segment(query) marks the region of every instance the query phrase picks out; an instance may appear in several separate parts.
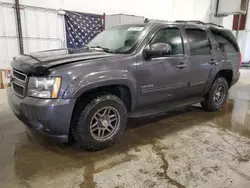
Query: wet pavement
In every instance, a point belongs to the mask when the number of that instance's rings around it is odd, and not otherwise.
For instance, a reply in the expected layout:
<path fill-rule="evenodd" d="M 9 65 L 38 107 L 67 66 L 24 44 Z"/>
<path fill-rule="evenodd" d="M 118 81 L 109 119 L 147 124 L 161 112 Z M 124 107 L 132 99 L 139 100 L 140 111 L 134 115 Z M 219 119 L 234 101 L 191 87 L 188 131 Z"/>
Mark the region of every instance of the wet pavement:
<path fill-rule="evenodd" d="M 157 116 L 129 120 L 127 130 L 119 143 L 108 149 L 97 152 L 84 152 L 76 142 L 70 146 L 62 145 L 58 146 L 48 144 L 40 139 L 29 136 L 23 124 L 18 121 L 9 109 L 7 104 L 4 90 L 0 90 L 0 187 L 7 188 L 53 187 L 68 188 L 74 187 L 85 188 L 99 187 L 104 188 L 129 188 L 133 187 L 154 188 L 178 187 L 176 188 L 193 187 L 209 188 L 214 187 L 226 187 L 249 188 L 250 182 L 250 70 L 242 70 L 242 76 L 239 82 L 230 91 L 230 99 L 220 112 L 206 112 L 198 105 Z"/>

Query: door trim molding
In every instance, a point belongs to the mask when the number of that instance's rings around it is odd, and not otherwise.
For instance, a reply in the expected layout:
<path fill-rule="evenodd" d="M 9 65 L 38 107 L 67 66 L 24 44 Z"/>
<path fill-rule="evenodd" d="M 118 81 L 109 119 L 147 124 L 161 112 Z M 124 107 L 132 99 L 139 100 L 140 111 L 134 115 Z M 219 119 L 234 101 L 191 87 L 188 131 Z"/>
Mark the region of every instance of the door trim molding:
<path fill-rule="evenodd" d="M 145 96 L 145 95 L 149 95 L 155 93 L 164 92 L 177 89 L 192 87 L 206 84 L 206 81 L 197 81 L 199 82 L 186 83 L 178 84 L 166 87 L 150 88 L 141 88 L 141 94 Z"/>
<path fill-rule="evenodd" d="M 148 95 L 154 93 L 163 92 L 172 90 L 176 89 L 185 88 L 189 87 L 189 83 L 181 83 L 183 84 L 178 84 L 166 87 L 150 88 L 142 88 L 141 91 L 142 95 Z"/>
<path fill-rule="evenodd" d="M 190 87 L 195 86 L 206 84 L 206 81 L 200 81 L 198 82 L 192 82 L 190 83 Z"/>

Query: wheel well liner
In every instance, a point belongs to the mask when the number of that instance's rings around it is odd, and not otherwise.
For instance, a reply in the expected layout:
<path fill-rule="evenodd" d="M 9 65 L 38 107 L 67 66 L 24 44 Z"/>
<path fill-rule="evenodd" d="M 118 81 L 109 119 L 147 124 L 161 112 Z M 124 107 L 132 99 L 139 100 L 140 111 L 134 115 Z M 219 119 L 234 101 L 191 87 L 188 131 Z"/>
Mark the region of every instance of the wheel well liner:
<path fill-rule="evenodd" d="M 219 77 L 224 77 L 225 78 L 227 82 L 229 87 L 231 86 L 232 82 L 233 75 L 233 71 L 228 69 L 226 70 L 221 70 L 216 74 L 215 79 Z"/>

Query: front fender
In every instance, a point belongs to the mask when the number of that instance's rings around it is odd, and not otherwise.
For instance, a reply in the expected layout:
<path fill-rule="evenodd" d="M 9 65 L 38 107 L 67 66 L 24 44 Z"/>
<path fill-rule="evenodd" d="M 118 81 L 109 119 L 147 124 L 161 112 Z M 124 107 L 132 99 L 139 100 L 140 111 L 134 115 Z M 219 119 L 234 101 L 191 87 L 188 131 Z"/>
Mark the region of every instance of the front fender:
<path fill-rule="evenodd" d="M 135 103 L 136 97 L 135 98 L 136 92 L 136 81 L 134 77 L 126 70 L 109 70 L 111 71 L 93 72 L 79 77 L 72 81 L 68 86 L 63 95 L 63 98 L 69 99 L 70 98 L 76 98 L 80 97 L 83 93 L 91 89 L 92 89 L 104 86 L 117 85 L 123 85 L 127 86 L 130 90 L 131 96 L 132 106 L 132 108 Z"/>

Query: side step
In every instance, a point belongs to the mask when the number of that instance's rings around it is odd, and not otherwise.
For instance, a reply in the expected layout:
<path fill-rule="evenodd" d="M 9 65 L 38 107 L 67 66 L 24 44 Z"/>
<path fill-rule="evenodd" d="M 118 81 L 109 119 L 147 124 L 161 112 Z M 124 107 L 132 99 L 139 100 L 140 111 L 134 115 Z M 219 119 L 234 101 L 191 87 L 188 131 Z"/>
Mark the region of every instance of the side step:
<path fill-rule="evenodd" d="M 198 97 L 194 98 L 191 98 L 183 100 L 181 100 L 177 102 L 173 102 L 159 105 L 157 107 L 141 111 L 133 113 L 128 116 L 131 118 L 135 118 L 147 116 L 155 115 L 157 114 L 166 112 L 172 110 L 182 107 L 187 106 L 198 103 L 203 101 L 205 99 L 202 97 Z"/>

